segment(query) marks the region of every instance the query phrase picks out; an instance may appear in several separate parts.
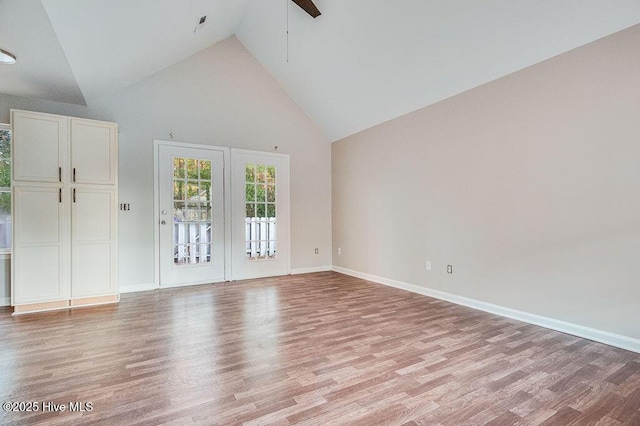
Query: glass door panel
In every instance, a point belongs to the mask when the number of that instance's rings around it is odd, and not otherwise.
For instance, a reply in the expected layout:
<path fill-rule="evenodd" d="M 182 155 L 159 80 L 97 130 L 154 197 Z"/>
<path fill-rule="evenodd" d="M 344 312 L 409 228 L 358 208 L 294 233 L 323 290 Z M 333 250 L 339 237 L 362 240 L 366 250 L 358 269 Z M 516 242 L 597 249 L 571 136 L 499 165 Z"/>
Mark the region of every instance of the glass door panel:
<path fill-rule="evenodd" d="M 232 267 L 234 279 L 251 278 L 265 276 L 283 275 L 289 273 L 289 158 L 285 155 L 231 149 L 231 190 L 233 195 L 232 218 Z"/>
<path fill-rule="evenodd" d="M 211 217 L 211 160 L 198 159 L 181 157 L 173 157 L 173 181 L 174 195 L 173 228 L 174 264 L 181 266 L 208 263 L 212 261 L 211 233 L 213 223 Z"/>
<path fill-rule="evenodd" d="M 223 178 L 224 160 L 222 151 L 161 145 L 159 149 L 159 157 L 160 249 L 160 283 L 167 286 L 194 283 L 223 281 L 224 277 L 224 219 Z"/>

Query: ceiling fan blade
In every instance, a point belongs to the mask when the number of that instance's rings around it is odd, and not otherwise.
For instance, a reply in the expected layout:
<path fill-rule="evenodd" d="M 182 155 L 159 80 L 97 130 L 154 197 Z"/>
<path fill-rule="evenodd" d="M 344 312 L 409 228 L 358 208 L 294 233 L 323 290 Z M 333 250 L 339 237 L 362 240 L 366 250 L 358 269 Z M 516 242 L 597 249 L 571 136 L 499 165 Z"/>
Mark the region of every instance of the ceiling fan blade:
<path fill-rule="evenodd" d="M 304 10 L 310 15 L 314 18 L 318 17 L 321 13 L 315 5 L 312 0 L 291 0 Z"/>

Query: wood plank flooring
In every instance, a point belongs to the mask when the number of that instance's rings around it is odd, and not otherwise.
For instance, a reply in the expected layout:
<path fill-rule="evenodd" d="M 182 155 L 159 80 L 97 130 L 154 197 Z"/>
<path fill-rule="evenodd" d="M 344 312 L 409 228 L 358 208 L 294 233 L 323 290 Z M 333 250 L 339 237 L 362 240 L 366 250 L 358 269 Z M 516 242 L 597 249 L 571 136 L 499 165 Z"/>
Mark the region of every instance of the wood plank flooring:
<path fill-rule="evenodd" d="M 640 425 L 640 355 L 568 335 L 335 273 L 329 272 L 123 295 L 119 305 L 11 317 L 8 308 L 0 313 L 0 402 L 38 402 L 39 412 L 0 412 L 0 424 L 95 425 L 191 425 L 239 424 L 364 425 Z M 92 411 L 70 412 L 68 402 L 92 403 Z M 43 412 L 43 402 L 67 405 L 65 412 Z"/>

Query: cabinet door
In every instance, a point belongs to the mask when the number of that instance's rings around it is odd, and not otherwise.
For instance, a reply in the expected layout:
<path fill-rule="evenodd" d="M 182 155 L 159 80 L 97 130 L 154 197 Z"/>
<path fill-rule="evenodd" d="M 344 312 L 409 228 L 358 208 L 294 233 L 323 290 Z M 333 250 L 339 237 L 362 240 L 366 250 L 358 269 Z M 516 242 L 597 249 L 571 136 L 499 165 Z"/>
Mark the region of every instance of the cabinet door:
<path fill-rule="evenodd" d="M 116 191 L 112 190 L 89 188 L 73 188 L 72 193 L 72 228 L 71 267 L 72 271 L 71 286 L 72 298 L 117 294 L 117 227 L 116 223 L 117 201 Z"/>
<path fill-rule="evenodd" d="M 66 164 L 68 131 L 68 117 L 54 115 L 13 110 L 11 118 L 12 129 L 13 161 L 13 181 L 64 182 L 64 176 L 69 172 L 60 168 Z"/>
<path fill-rule="evenodd" d="M 12 294 L 14 305 L 63 300 L 69 298 L 69 288 L 67 274 L 68 255 L 65 234 L 65 194 L 61 188 L 51 187 L 29 187 L 13 186 L 14 217 L 18 219 L 14 223 L 13 272 L 12 276 L 13 288 Z"/>
<path fill-rule="evenodd" d="M 83 184 L 115 185 L 117 181 L 117 124 L 76 118 L 70 118 L 71 132 L 71 164 L 72 182 Z"/>

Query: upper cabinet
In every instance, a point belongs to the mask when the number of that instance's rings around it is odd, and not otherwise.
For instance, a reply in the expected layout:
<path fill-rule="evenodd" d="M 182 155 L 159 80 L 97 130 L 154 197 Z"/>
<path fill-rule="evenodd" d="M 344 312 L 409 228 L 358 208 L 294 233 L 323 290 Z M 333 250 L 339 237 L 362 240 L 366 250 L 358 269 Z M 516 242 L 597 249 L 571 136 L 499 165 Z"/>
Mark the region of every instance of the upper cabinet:
<path fill-rule="evenodd" d="M 70 118 L 71 179 L 72 183 L 89 184 L 116 185 L 117 181 L 117 146 L 116 142 L 117 132 L 117 125 L 113 123 L 75 118 Z"/>
<path fill-rule="evenodd" d="M 14 163 L 13 180 L 17 182 L 40 182 L 103 185 L 115 186 L 117 182 L 117 125 L 113 123 L 70 117 L 16 110 L 12 110 L 12 119 L 14 140 L 20 140 L 20 144 L 14 145 L 13 158 Z"/>
<path fill-rule="evenodd" d="M 12 118 L 13 140 L 20 140 L 20 144 L 13 144 L 13 180 L 28 182 L 50 182 L 55 183 L 64 182 L 63 167 L 68 161 L 68 117 L 22 111 L 12 110 Z"/>

